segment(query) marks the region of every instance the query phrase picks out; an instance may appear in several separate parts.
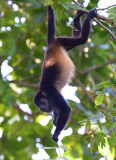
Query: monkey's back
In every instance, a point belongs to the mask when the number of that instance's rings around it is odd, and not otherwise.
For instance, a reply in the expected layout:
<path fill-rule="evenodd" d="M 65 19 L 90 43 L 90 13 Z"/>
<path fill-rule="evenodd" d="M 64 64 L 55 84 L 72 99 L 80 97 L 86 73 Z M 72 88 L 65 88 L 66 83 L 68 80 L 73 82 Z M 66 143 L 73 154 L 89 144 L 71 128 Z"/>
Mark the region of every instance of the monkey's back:
<path fill-rule="evenodd" d="M 68 54 L 64 49 L 64 48 L 59 45 L 55 43 L 54 43 L 49 47 L 48 48 L 45 55 L 43 67 L 43 78 L 49 79 L 51 75 L 53 78 L 53 80 L 51 77 L 51 82 L 52 84 L 50 85 L 54 84 L 55 88 L 59 91 L 68 83 L 69 83 L 74 75 L 75 67 L 72 61 L 68 55 Z M 47 77 L 44 77 L 44 75 L 47 75 Z M 51 74 L 52 72 L 52 75 Z"/>

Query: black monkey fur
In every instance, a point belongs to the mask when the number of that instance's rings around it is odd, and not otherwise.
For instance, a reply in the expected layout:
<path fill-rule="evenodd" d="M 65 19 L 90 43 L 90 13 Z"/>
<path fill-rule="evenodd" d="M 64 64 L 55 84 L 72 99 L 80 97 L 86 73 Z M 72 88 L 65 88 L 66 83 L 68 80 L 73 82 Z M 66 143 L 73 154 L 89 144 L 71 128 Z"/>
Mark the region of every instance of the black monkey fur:
<path fill-rule="evenodd" d="M 38 92 L 36 94 L 34 98 L 34 103 L 39 107 L 41 111 L 48 112 L 52 112 L 53 110 L 54 116 L 53 125 L 57 126 L 56 127 L 55 131 L 52 137 L 52 138 L 56 143 L 58 141 L 58 137 L 60 133 L 64 128 L 65 127 L 70 116 L 71 110 L 70 106 L 69 105 L 65 100 L 61 94 L 60 92 L 63 87 L 68 83 L 69 83 L 74 75 L 75 66 L 69 57 L 66 51 L 70 50 L 74 48 L 79 45 L 85 44 L 87 42 L 90 32 L 92 19 L 97 16 L 96 8 L 92 9 L 87 16 L 84 21 L 83 25 L 81 25 L 80 18 L 84 13 L 83 11 L 77 11 L 77 13 L 74 19 L 74 23 L 73 36 L 71 37 L 56 37 L 55 13 L 54 12 L 51 6 L 48 6 L 47 9 L 48 30 L 47 33 L 47 50 L 45 54 L 42 72 L 41 79 Z"/>

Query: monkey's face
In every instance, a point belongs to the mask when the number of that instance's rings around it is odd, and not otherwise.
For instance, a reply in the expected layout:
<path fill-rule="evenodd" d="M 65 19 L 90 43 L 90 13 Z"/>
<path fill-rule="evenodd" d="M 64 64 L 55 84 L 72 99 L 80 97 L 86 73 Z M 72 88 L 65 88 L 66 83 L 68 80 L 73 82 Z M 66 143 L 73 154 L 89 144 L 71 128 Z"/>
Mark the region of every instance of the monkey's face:
<path fill-rule="evenodd" d="M 45 112 L 49 112 L 49 106 L 48 108 L 49 104 L 48 106 L 48 100 L 45 98 L 40 98 L 38 101 L 38 105 L 41 111 Z"/>
<path fill-rule="evenodd" d="M 37 92 L 37 93 L 34 98 L 34 103 L 39 107 L 41 111 L 46 112 L 50 112 L 51 111 L 48 101 L 47 94 L 46 96 L 45 92 L 39 92 L 41 91 Z"/>

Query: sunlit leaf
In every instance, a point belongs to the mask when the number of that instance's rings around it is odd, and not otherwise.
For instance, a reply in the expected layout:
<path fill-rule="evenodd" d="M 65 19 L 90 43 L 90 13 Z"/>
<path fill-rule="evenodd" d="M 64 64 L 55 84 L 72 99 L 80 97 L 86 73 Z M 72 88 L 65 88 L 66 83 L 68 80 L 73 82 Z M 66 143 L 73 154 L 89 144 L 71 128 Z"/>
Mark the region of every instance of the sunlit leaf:
<path fill-rule="evenodd" d="M 106 92 L 104 91 L 98 91 L 97 90 L 96 95 L 105 95 Z"/>
<path fill-rule="evenodd" d="M 112 110 L 111 113 L 112 116 L 116 116 L 116 110 Z"/>
<path fill-rule="evenodd" d="M 83 9 L 78 5 L 76 4 L 72 4 L 67 3 L 63 4 L 65 5 L 67 9 L 71 8 L 79 10 L 79 9 Z"/>
<path fill-rule="evenodd" d="M 116 81 L 116 71 L 114 74 L 114 78 Z"/>
<path fill-rule="evenodd" d="M 103 85 L 101 84 L 97 84 L 92 88 L 97 90 L 103 88 Z"/>
<path fill-rule="evenodd" d="M 38 123 L 46 117 L 45 115 L 39 115 L 35 118 L 35 122 Z"/>
<path fill-rule="evenodd" d="M 110 42 L 114 50 L 116 50 L 116 48 L 115 44 L 111 41 Z"/>
<path fill-rule="evenodd" d="M 89 120 L 86 124 L 86 128 L 89 130 L 91 126 L 91 124 Z"/>
<path fill-rule="evenodd" d="M 102 129 L 101 124 L 98 120 L 97 123 L 101 131 L 102 131 Z"/>
<path fill-rule="evenodd" d="M 112 86 L 112 87 L 115 92 L 116 92 L 116 87 L 113 83 Z"/>
<path fill-rule="evenodd" d="M 51 0 L 45 0 L 45 6 L 47 6 L 51 4 Z"/>
<path fill-rule="evenodd" d="M 99 84 L 103 85 L 104 89 L 105 88 L 111 87 L 111 86 L 110 82 L 106 81 L 102 82 Z"/>
<path fill-rule="evenodd" d="M 115 98 L 114 100 L 111 100 L 107 106 L 108 109 L 110 110 L 113 106 L 115 102 Z"/>
<path fill-rule="evenodd" d="M 95 104 L 97 105 L 101 105 L 103 102 L 104 96 L 100 95 L 98 95 L 95 99 Z"/>

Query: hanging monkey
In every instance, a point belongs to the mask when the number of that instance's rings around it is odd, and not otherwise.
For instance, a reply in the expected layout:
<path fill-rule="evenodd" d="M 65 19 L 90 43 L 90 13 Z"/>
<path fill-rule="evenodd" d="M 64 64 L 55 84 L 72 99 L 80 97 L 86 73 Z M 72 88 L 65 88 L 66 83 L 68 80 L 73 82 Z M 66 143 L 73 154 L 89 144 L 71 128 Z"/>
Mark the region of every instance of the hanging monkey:
<path fill-rule="evenodd" d="M 58 141 L 58 137 L 66 125 L 69 118 L 70 117 L 71 109 L 69 105 L 63 97 L 60 92 L 63 87 L 68 83 L 69 83 L 74 75 L 75 67 L 73 63 L 69 57 L 67 51 L 68 51 L 74 48 L 79 45 L 85 44 L 87 41 L 90 33 L 92 18 L 97 17 L 97 13 L 96 8 L 92 9 L 87 16 L 84 21 L 83 25 L 81 25 L 80 18 L 84 13 L 83 11 L 77 11 L 77 13 L 74 19 L 74 23 L 73 36 L 71 37 L 56 37 L 55 13 L 50 4 L 47 8 L 48 32 L 47 30 L 47 50 L 45 54 L 41 78 L 39 89 L 34 98 L 34 103 L 39 107 L 41 111 L 46 112 L 53 112 L 54 114 L 54 118 L 53 123 L 56 127 L 55 131 L 52 137 L 52 138 L 56 143 Z"/>

